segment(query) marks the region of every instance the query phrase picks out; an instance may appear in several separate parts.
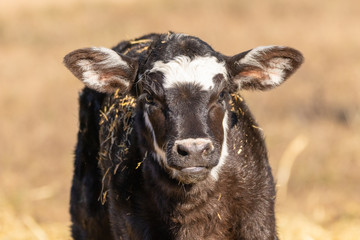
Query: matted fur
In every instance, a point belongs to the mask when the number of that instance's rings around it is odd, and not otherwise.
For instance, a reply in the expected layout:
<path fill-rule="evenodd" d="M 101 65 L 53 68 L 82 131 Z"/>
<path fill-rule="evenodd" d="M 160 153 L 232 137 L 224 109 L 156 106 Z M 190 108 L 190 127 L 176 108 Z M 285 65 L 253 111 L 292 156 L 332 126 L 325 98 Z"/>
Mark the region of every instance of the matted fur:
<path fill-rule="evenodd" d="M 64 58 L 65 65 L 87 86 L 80 96 L 80 127 L 76 152 L 75 167 L 71 197 L 72 234 L 75 239 L 129 239 L 133 240 L 154 239 L 211 239 L 277 239 L 274 209 L 275 188 L 263 135 L 239 93 L 243 89 L 268 90 L 284 82 L 301 64 L 302 56 L 297 50 L 285 47 L 260 47 L 229 57 L 215 51 L 209 45 L 197 38 L 182 34 L 150 34 L 134 40 L 122 42 L 111 50 L 100 48 L 87 48 L 73 51 Z M 184 152 L 180 144 L 198 144 L 209 143 L 211 147 L 198 149 L 196 153 Z M 187 59 L 173 68 L 174 59 Z M 177 78 L 177 74 L 166 74 L 174 71 L 187 79 Z M 210 72 L 206 74 L 206 66 L 213 66 Z"/>
<path fill-rule="evenodd" d="M 182 188 L 188 188 L 179 184 L 178 200 L 165 199 L 161 200 L 162 191 L 160 187 L 150 196 L 148 191 L 155 183 L 148 179 L 142 167 L 148 161 L 153 161 L 145 150 L 144 154 L 132 152 L 129 142 L 136 118 L 134 108 L 136 100 L 127 95 L 121 96 L 116 94 L 108 97 L 104 104 L 101 116 L 100 143 L 100 153 L 99 164 L 103 172 L 102 204 L 109 198 L 122 208 L 116 209 L 126 215 L 135 210 L 130 207 L 134 204 L 147 205 L 152 202 L 154 212 L 157 207 L 163 208 L 159 212 L 174 212 L 172 216 L 162 216 L 166 221 L 168 225 L 159 225 L 157 236 L 165 237 L 157 239 L 172 239 L 176 234 L 178 239 L 237 239 L 230 236 L 241 234 L 236 232 L 242 230 L 244 235 L 249 234 L 239 224 L 249 224 L 248 228 L 257 228 L 262 225 L 261 229 L 269 229 L 265 227 L 270 223 L 274 226 L 273 210 L 265 209 L 273 205 L 275 198 L 275 192 L 269 166 L 267 162 L 266 150 L 261 131 L 257 126 L 240 95 L 233 94 L 230 101 L 231 109 L 229 115 L 233 120 L 230 127 L 229 136 L 231 144 L 228 151 L 230 156 L 217 185 L 207 181 L 191 190 L 191 203 L 182 206 L 175 203 L 185 201 L 186 195 Z M 253 233 L 245 239 L 264 239 L 270 233 L 266 232 Z M 115 179 L 116 193 L 111 196 L 107 195 L 111 178 Z M 146 231 L 139 226 L 138 233 L 132 233 L 133 239 L 142 239 Z M 151 221 L 160 221 L 158 214 L 150 214 Z M 256 217 L 256 222 L 245 220 Z M 152 212 L 147 210 L 142 214 L 147 215 Z M 119 227 L 121 234 L 127 231 Z M 176 232 L 167 232 L 172 228 Z M 258 168 L 263 168 L 261 172 L 257 171 Z M 265 205 L 259 208 L 262 204 L 257 203 L 261 202 Z M 209 223 L 206 219 L 212 219 Z M 166 201 L 161 203 L 155 201 Z M 233 182 L 236 178 L 239 181 Z M 259 159 L 254 162 L 254 158 Z M 122 215 L 118 213 L 114 216 Z M 137 155 L 135 159 L 133 154 Z"/>

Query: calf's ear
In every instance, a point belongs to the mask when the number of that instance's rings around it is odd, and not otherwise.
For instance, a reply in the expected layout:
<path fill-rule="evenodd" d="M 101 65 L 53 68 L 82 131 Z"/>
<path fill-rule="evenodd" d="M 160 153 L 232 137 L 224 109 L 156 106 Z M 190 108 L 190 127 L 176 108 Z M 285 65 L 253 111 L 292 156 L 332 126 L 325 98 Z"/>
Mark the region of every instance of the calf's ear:
<path fill-rule="evenodd" d="M 88 87 L 97 91 L 105 93 L 113 93 L 118 89 L 124 93 L 130 90 L 135 80 L 138 67 L 137 61 L 126 56 L 121 55 L 110 49 L 102 47 L 89 48 L 79 49 L 69 53 L 64 58 L 64 64 L 70 71 Z"/>
<path fill-rule="evenodd" d="M 303 57 L 301 53 L 293 48 L 276 46 L 266 46 L 264 47 L 258 47 L 253 49 L 228 58 L 226 63 L 234 84 L 237 88 L 235 91 L 243 89 L 266 90 L 276 87 L 282 83 L 293 73 L 299 68 L 303 61 Z"/>

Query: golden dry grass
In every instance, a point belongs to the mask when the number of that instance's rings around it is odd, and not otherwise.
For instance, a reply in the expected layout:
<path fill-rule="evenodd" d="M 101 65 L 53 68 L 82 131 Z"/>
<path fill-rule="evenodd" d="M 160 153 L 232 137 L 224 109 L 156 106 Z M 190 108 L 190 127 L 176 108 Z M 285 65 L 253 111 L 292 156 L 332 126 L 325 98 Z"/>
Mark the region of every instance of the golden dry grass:
<path fill-rule="evenodd" d="M 292 1 L 283 0 L 265 1 L 256 0 L 250 1 L 239 0 L 209 1 L 192 0 L 174 1 L 159 0 L 87 1 L 64 0 L 60 1 L 31 0 L 2 1 L 0 9 L 0 114 L 0 239 L 70 239 L 69 226 L 68 202 L 72 171 L 73 152 L 77 128 L 77 95 L 82 86 L 62 65 L 62 57 L 71 50 L 87 46 L 112 46 L 121 40 L 138 36 L 150 32 L 163 32 L 171 30 L 197 35 L 213 45 L 215 49 L 230 55 L 260 45 L 290 45 L 304 52 L 306 63 L 286 84 L 275 90 L 261 93 L 256 92 L 246 93 L 246 98 L 266 135 L 270 158 L 276 178 L 280 180 L 278 188 L 279 198 L 277 205 L 279 232 L 282 239 L 307 240 L 316 239 L 359 239 L 360 233 L 360 148 L 360 4 L 357 0 L 337 1 L 314 0 Z M 296 145 L 296 139 L 300 140 L 300 145 Z"/>

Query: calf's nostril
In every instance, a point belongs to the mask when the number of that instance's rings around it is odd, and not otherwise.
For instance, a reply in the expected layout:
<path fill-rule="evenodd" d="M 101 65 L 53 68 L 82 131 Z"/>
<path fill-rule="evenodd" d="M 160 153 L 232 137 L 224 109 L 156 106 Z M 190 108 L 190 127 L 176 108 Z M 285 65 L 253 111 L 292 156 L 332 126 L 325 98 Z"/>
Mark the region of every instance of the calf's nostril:
<path fill-rule="evenodd" d="M 177 145 L 177 153 L 182 156 L 187 156 L 189 154 L 187 149 L 182 145 Z"/>
<path fill-rule="evenodd" d="M 212 143 L 210 142 L 206 144 L 205 145 L 205 146 L 202 151 L 203 156 L 204 155 L 208 155 L 210 154 L 214 151 L 214 147 Z"/>
<path fill-rule="evenodd" d="M 210 143 L 208 144 L 204 147 L 202 151 L 202 155 L 206 155 L 210 154 L 213 148 L 211 144 Z"/>
<path fill-rule="evenodd" d="M 197 155 L 206 156 L 212 153 L 214 149 L 213 145 L 211 141 L 206 139 L 183 139 L 185 140 L 180 140 L 176 141 L 174 148 L 175 152 L 180 156 L 184 157 L 189 156 L 195 156 Z"/>

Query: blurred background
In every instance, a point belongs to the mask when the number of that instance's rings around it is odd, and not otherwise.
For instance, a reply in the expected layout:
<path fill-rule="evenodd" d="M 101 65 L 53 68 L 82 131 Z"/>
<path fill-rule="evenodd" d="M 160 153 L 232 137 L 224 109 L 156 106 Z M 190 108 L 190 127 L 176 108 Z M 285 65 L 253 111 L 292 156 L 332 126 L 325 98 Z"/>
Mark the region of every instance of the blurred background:
<path fill-rule="evenodd" d="M 73 168 L 73 154 L 78 125 L 78 94 L 83 85 L 66 70 L 62 63 L 63 56 L 74 49 L 92 46 L 112 47 L 121 40 L 134 38 L 149 32 L 165 32 L 169 30 L 196 35 L 224 54 L 231 55 L 262 45 L 284 45 L 296 48 L 303 52 L 306 60 L 301 69 L 280 87 L 268 92 L 242 92 L 265 134 L 274 175 L 277 180 L 278 198 L 276 209 L 280 239 L 359 239 L 360 233 L 360 38 L 360 1 L 308 0 L 293 1 L 283 0 L 263 1 L 227 0 L 219 1 L 179 0 L 102 0 L 60 0 L 18 0 L 10 1 L 0 0 L 0 231 L 0 239 L 70 239 L 69 193 Z"/>

